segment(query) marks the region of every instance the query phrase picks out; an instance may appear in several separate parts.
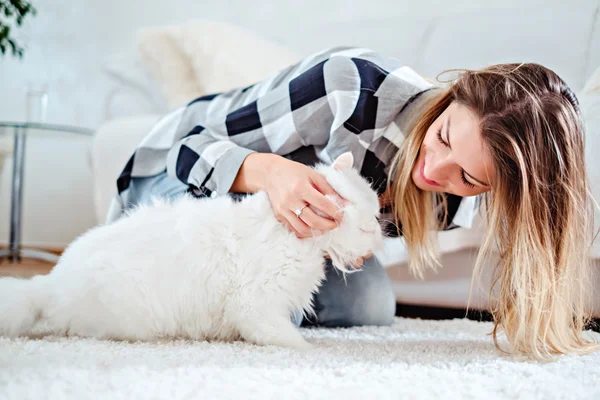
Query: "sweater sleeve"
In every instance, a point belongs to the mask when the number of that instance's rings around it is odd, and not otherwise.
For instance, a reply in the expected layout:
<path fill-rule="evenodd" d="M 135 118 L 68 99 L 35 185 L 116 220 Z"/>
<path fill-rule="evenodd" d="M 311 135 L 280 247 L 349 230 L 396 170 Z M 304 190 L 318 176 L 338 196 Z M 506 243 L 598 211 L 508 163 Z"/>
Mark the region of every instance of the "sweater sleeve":
<path fill-rule="evenodd" d="M 333 136 L 353 135 L 344 125 L 356 112 L 361 91 L 361 78 L 358 67 L 351 57 L 344 55 L 314 56 L 279 72 L 266 80 L 246 88 L 199 98 L 188 105 L 182 115 L 177 128 L 179 139 L 167 154 L 167 173 L 187 184 L 199 189 L 205 194 L 225 194 L 229 191 L 245 158 L 253 152 L 266 152 L 285 155 L 303 146 L 325 147 Z"/>

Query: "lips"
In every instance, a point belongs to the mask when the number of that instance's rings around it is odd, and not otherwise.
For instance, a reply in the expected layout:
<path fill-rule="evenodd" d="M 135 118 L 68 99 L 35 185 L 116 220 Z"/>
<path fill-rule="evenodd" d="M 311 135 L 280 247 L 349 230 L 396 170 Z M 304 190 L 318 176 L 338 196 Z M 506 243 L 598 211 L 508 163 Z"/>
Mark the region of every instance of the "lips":
<path fill-rule="evenodd" d="M 422 177 L 425 182 L 431 185 L 438 186 L 440 186 L 437 182 L 430 180 L 425 177 L 424 172 L 425 160 L 423 160 L 420 171 Z"/>

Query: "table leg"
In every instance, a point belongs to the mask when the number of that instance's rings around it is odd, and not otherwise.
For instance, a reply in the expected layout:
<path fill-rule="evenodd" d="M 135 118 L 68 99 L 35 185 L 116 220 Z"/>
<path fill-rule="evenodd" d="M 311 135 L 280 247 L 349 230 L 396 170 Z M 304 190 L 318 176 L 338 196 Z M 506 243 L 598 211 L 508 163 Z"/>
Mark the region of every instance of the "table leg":
<path fill-rule="evenodd" d="M 0 251 L 0 258 L 7 258 L 13 262 L 20 262 L 22 257 L 38 259 L 50 262 L 57 262 L 59 258 L 56 254 L 39 250 L 27 249 L 29 250 L 22 250 L 21 245 L 21 226 L 23 190 L 26 134 L 23 127 L 15 127 L 14 132 L 14 143 L 13 162 L 12 181 L 11 204 L 10 234 L 8 251 Z"/>
<path fill-rule="evenodd" d="M 14 262 L 20 261 L 21 239 L 21 227 L 22 203 L 24 167 L 25 145 L 25 134 L 21 127 L 14 127 L 14 141 L 13 164 L 12 182 L 11 205 L 10 239 L 9 242 L 9 259 Z"/>

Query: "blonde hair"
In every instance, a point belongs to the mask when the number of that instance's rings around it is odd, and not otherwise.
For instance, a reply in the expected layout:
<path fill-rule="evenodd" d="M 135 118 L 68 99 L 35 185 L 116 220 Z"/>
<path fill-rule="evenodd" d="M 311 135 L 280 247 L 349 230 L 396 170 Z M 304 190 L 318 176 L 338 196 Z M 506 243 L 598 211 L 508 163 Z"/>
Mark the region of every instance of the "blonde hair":
<path fill-rule="evenodd" d="M 417 188 L 411 178 L 411 172 L 428 128 L 453 101 L 466 106 L 480 118 L 481 139 L 492 157 L 494 168 L 494 188 L 482 196 L 486 208 L 485 221 L 488 228 L 475 263 L 474 278 L 481 273 L 482 264 L 497 259 L 490 290 L 491 312 L 494 318 L 493 336 L 495 345 L 499 350 L 498 333 L 504 331 L 513 351 L 544 361 L 559 353 L 585 353 L 599 348 L 597 344 L 583 337 L 583 331 L 590 320 L 592 262 L 588 253 L 593 240 L 594 201 L 590 193 L 584 158 L 584 127 L 576 97 L 561 78 L 549 69 L 534 63 L 492 65 L 482 70 L 465 70 L 445 90 L 436 90 L 412 124 L 408 135 L 391 163 L 391 193 L 394 199 L 394 215 L 404 237 L 410 257 L 410 270 L 422 278 L 425 267 L 440 267 L 436 231 L 445 226 L 448 215 L 446 196 L 440 193 L 426 192 Z M 440 204 L 443 211 L 441 217 L 433 212 Z"/>

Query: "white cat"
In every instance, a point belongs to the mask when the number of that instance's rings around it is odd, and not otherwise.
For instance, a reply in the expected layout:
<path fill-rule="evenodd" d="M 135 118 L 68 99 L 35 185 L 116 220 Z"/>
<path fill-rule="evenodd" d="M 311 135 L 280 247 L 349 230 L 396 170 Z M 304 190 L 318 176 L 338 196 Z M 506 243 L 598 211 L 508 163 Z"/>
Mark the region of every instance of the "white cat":
<path fill-rule="evenodd" d="M 359 257 L 382 247 L 384 238 L 378 222 L 379 206 L 377 195 L 352 166 L 352 153 L 344 153 L 330 166 L 319 164 L 315 168 L 347 202 L 339 206 L 344 218 L 338 227 L 313 238 L 299 239 L 275 218 L 267 193 L 260 192 L 236 202 L 228 197 L 198 199 L 186 196 L 170 202 L 158 201 L 151 205 L 138 207 L 111 224 L 94 228 L 75 240 L 66 250 L 50 274 L 29 279 L 0 278 L 0 334 L 15 336 L 29 332 L 37 321 L 44 321 L 55 333 L 108 339 L 147 340 L 169 337 L 180 337 L 201 340 L 243 340 L 262 345 L 270 344 L 299 348 L 310 347 L 291 320 L 291 313 L 299 308 L 312 315 L 311 293 L 317 291 L 324 277 L 324 252 L 329 254 L 335 267 L 348 273 L 346 266 Z"/>

